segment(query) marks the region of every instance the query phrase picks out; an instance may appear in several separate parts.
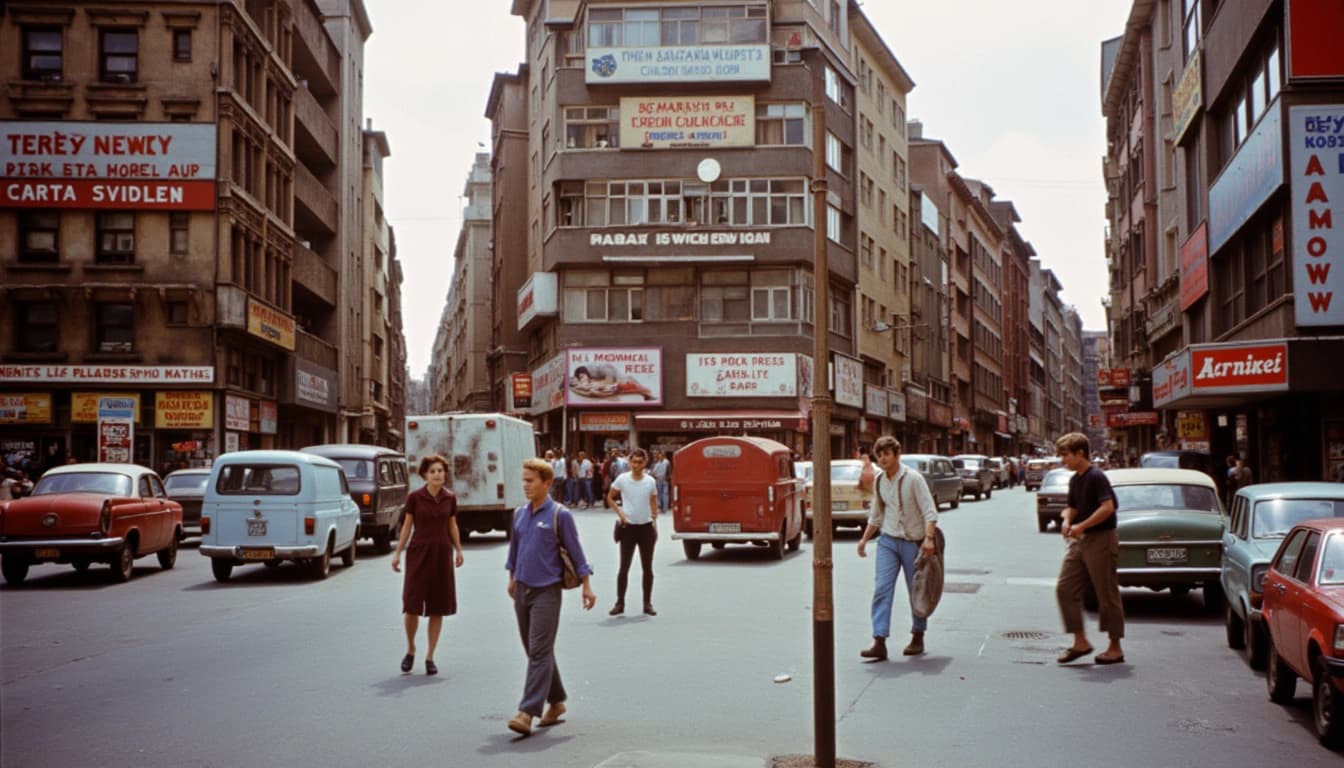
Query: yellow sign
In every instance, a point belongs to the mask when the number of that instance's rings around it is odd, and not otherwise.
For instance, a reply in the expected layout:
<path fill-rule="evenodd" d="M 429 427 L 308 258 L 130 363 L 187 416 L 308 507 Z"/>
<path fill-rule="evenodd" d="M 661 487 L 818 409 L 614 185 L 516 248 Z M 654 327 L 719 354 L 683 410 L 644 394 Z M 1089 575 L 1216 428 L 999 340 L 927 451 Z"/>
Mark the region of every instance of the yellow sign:
<path fill-rule="evenodd" d="M 703 148 L 737 146 L 753 146 L 755 142 L 755 102 L 753 96 L 667 96 L 663 97 L 627 97 L 620 100 L 620 146 L 626 149 L 643 148 Z"/>
<path fill-rule="evenodd" d="M 0 393 L 0 424 L 51 424 L 51 395 L 47 393 Z"/>
<path fill-rule="evenodd" d="M 156 393 L 155 406 L 155 428 L 202 429 L 209 429 L 213 427 L 213 393 L 206 391 L 160 391 Z"/>
<path fill-rule="evenodd" d="M 1173 133 L 1175 140 L 1179 141 L 1202 105 L 1202 69 L 1200 52 L 1196 52 L 1186 68 L 1185 72 L 1172 95 Z"/>
<path fill-rule="evenodd" d="M 1200 411 L 1178 411 L 1176 421 L 1176 431 L 1178 440 L 1209 440 L 1209 431 L 1204 412 Z"/>
<path fill-rule="evenodd" d="M 248 333 L 271 342 L 287 350 L 294 351 L 296 344 L 295 337 L 296 327 L 294 318 L 283 312 L 249 298 L 247 306 Z"/>
<path fill-rule="evenodd" d="M 140 396 L 138 392 L 117 392 L 83 393 L 76 392 L 71 394 L 71 423 L 98 423 L 98 398 L 107 397 L 128 398 L 134 400 L 134 423 L 140 423 Z"/>

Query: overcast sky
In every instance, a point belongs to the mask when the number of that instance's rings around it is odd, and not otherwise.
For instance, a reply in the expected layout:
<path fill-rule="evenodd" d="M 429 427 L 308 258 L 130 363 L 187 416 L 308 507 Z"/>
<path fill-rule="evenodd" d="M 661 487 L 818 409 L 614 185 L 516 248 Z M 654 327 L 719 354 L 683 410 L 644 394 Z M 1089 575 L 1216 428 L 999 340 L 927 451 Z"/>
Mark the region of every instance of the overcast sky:
<path fill-rule="evenodd" d="M 924 136 L 945 140 L 963 175 L 988 182 L 1000 200 L 1013 200 L 1022 219 L 1020 230 L 1064 286 L 1063 300 L 1079 309 L 1086 330 L 1105 329 L 1101 300 L 1108 290 L 1103 241 L 1105 195 L 1101 174 L 1105 127 L 1100 114 L 1100 41 L 1122 34 L 1130 0 L 947 0 L 917 3 L 903 0 L 867 0 L 864 9 L 917 85 L 908 100 L 908 116 L 924 122 Z M 376 129 L 386 131 L 393 155 L 384 163 L 386 214 L 396 231 L 398 253 L 406 277 L 402 295 L 409 370 L 415 379 L 424 376 L 452 271 L 452 253 L 461 221 L 462 192 L 475 152 L 489 149 L 489 122 L 482 116 L 494 73 L 515 71 L 523 56 L 524 22 L 509 14 L 510 0 L 451 0 L 435 3 L 408 3 L 401 0 L 365 0 L 375 30 L 366 48 L 364 109 Z"/>

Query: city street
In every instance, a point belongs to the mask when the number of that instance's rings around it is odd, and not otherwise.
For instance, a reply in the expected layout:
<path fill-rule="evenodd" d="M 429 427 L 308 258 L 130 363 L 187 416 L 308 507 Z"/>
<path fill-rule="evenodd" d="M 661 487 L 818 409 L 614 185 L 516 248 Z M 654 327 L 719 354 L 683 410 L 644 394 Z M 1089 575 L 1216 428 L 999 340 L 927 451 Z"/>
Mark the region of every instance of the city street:
<path fill-rule="evenodd" d="M 327 581 L 308 582 L 294 566 L 237 568 L 231 583 L 216 583 L 194 545 L 182 549 L 175 570 L 162 572 L 152 557 L 140 561 L 130 584 L 114 585 L 103 565 L 82 576 L 67 566 L 37 566 L 23 587 L 0 589 L 3 686 L 0 690 L 0 763 L 4 766 L 237 766 L 252 765 L 637 766 L 647 753 L 740 756 L 762 762 L 770 755 L 812 753 L 811 541 L 774 563 L 759 546 L 706 551 L 698 563 L 685 560 L 667 519 L 660 520 L 654 619 L 639 614 L 639 568 L 633 566 L 627 616 L 610 618 L 616 565 L 610 514 L 597 510 L 577 513 L 585 548 L 596 569 L 597 608 L 583 613 L 577 592 L 567 593 L 557 649 L 570 697 L 566 721 L 520 740 L 504 727 L 517 706 L 525 664 L 505 587 L 505 541 L 496 536 L 472 537 L 458 578 L 459 615 L 446 620 L 436 677 L 425 677 L 423 628 L 414 673 L 403 677 L 396 666 L 404 651 L 399 609 L 401 577 L 366 545 L 353 569 L 334 566 Z M 1268 702 L 1263 679 L 1224 644 L 1222 617 L 1204 613 L 1201 597 L 1126 591 L 1128 665 L 1099 668 L 1083 661 L 1062 669 L 1053 660 L 1064 644 L 1052 590 L 1063 543 L 1057 534 L 1036 532 L 1033 495 L 1018 487 L 941 514 L 947 537 L 948 590 L 930 624 L 925 657 L 863 665 L 856 654 L 871 641 L 868 613 L 874 559 L 859 560 L 852 528 L 835 541 L 837 754 L 884 765 L 1029 767 L 1073 763 L 1090 766 L 1326 765 L 1339 758 L 1315 743 L 1306 685 L 1287 709 Z M 891 639 L 897 650 L 906 641 L 907 601 L 900 595 Z M 1091 616 L 1091 641 L 1102 647 Z"/>

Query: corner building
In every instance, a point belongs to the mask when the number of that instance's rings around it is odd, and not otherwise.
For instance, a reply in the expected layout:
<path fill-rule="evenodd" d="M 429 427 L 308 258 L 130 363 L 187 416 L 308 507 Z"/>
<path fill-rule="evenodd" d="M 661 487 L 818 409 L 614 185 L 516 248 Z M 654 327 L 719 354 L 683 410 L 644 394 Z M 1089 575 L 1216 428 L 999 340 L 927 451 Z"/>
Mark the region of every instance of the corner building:
<path fill-rule="evenodd" d="M 817 439 L 829 439 L 834 456 L 845 456 L 858 445 L 865 390 L 865 366 L 857 345 L 853 300 L 857 275 L 855 77 L 850 68 L 849 8 L 847 2 L 573 2 L 514 0 L 512 12 L 526 20 L 528 58 L 516 77 L 526 80 L 528 156 L 526 179 L 516 166 L 494 168 L 496 206 L 527 188 L 527 242 L 495 234 L 495 260 L 506 263 L 526 262 L 526 280 L 517 288 L 514 321 L 526 340 L 534 421 L 545 445 L 597 453 L 616 446 L 672 449 L 709 434 L 747 434 L 774 438 L 805 454 Z M 836 400 L 831 435 L 809 434 L 811 384 L 825 386 L 830 363 Z M 824 220 L 814 221 L 811 185 L 817 152 L 825 157 L 827 193 Z M 828 312 L 832 361 L 813 361 L 813 327 L 818 312 Z M 830 274 L 813 273 L 813 230 L 825 226 Z M 824 109 L 825 132 L 820 146 L 813 146 L 813 106 Z M 830 306 L 816 307 L 815 284 L 829 280 Z M 500 343 L 497 360 L 514 361 Z"/>

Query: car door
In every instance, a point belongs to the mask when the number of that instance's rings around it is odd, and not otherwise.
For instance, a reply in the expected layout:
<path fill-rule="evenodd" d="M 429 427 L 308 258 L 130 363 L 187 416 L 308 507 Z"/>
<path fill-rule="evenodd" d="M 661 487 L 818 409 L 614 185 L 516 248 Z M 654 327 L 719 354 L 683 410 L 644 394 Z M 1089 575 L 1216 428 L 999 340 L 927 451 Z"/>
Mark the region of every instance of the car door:
<path fill-rule="evenodd" d="M 935 482 L 939 490 L 939 497 L 950 502 L 958 499 L 960 495 L 961 481 L 950 461 L 946 459 L 935 459 L 932 464 L 932 468 L 935 478 Z"/>
<path fill-rule="evenodd" d="M 166 529 L 166 521 L 169 517 L 165 499 L 162 495 L 156 496 L 155 489 L 151 481 L 153 477 L 147 473 L 140 475 L 138 483 L 139 495 L 143 511 L 139 521 L 141 539 L 139 547 L 140 553 L 152 552 L 166 545 L 169 535 Z M 158 492 L 162 494 L 161 485 Z"/>
<path fill-rule="evenodd" d="M 1236 496 L 1230 511 L 1230 515 L 1224 525 L 1223 544 L 1223 561 L 1221 578 L 1225 594 L 1234 601 L 1247 591 L 1249 576 L 1249 552 L 1246 543 L 1246 525 L 1247 499 L 1242 496 Z M 1238 602 L 1238 614 L 1242 613 Z"/>
<path fill-rule="evenodd" d="M 1321 541 L 1321 534 L 1317 531 L 1310 531 L 1295 565 L 1293 578 L 1289 584 L 1286 597 L 1285 625 L 1290 635 L 1288 649 L 1280 649 L 1280 655 L 1303 677 L 1309 676 L 1310 670 L 1306 653 L 1306 637 L 1310 627 L 1311 589 L 1317 556 Z"/>
<path fill-rule="evenodd" d="M 1296 632 L 1297 620 L 1295 616 L 1289 617 L 1291 599 L 1296 593 L 1290 593 L 1294 572 L 1307 537 L 1308 530 L 1298 529 L 1292 533 L 1277 553 L 1267 577 L 1264 605 L 1266 610 L 1267 625 L 1276 649 L 1285 658 L 1293 636 Z"/>

